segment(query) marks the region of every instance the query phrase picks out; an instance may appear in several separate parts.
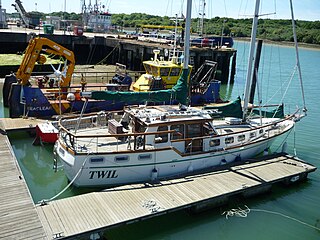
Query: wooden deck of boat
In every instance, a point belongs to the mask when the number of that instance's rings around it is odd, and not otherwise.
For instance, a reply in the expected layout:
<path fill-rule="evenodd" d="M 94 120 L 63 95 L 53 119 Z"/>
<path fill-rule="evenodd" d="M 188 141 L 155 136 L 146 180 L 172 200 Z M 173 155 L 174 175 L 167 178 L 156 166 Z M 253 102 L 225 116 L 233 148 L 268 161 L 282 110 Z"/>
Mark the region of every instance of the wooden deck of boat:
<path fill-rule="evenodd" d="M 202 206 L 211 203 L 226 202 L 229 197 L 239 194 L 249 196 L 277 182 L 292 182 L 306 177 L 308 173 L 317 170 L 315 167 L 289 155 L 282 154 L 270 156 L 261 160 L 244 163 L 230 167 L 226 169 L 168 181 L 164 181 L 154 184 L 141 184 L 129 185 L 106 190 L 102 192 L 94 192 L 64 199 L 53 201 L 43 206 L 37 206 L 37 210 L 42 223 L 49 238 L 79 237 L 82 235 L 106 230 L 111 227 L 130 223 L 185 208 Z"/>
<path fill-rule="evenodd" d="M 36 125 L 42 122 L 45 122 L 46 120 L 37 119 L 33 118 L 1 118 L 0 121 L 0 130 L 3 132 L 17 130 L 26 130 L 35 128 Z"/>
<path fill-rule="evenodd" d="M 7 136 L 0 134 L 0 209 L 0 239 L 45 239 L 45 232 L 39 218 L 25 181 L 23 178 L 9 142 Z"/>

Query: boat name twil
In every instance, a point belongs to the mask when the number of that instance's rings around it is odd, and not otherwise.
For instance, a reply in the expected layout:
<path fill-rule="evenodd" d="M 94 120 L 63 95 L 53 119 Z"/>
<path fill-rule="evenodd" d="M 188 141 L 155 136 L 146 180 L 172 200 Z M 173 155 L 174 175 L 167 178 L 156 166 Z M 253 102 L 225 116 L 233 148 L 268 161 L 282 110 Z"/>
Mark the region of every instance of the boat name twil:
<path fill-rule="evenodd" d="M 101 178 L 117 178 L 118 176 L 117 171 L 115 170 L 108 170 L 106 171 L 89 171 L 90 177 L 89 179 L 98 178 L 98 179 Z"/>

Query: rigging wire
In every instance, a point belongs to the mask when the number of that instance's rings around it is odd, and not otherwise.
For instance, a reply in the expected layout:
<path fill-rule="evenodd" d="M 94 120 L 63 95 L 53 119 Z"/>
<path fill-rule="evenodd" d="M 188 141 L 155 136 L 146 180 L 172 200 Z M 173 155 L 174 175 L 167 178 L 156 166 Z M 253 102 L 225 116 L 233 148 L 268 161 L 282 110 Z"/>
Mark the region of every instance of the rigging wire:
<path fill-rule="evenodd" d="M 181 18 L 183 15 L 183 11 L 184 13 L 183 8 L 184 4 L 184 0 L 181 0 L 181 4 L 180 13 Z"/>
<path fill-rule="evenodd" d="M 228 16 L 227 9 L 225 0 L 224 1 L 224 7 L 226 19 Z M 221 44 L 222 44 L 222 43 L 221 42 Z"/>
<path fill-rule="evenodd" d="M 238 17 L 239 19 L 241 15 L 242 16 L 246 15 L 247 8 L 248 4 L 248 0 L 246 0 L 245 5 L 243 10 L 240 8 L 242 8 L 243 0 L 241 0 L 241 1 L 238 13 Z M 240 14 L 240 12 L 243 12 L 243 14 Z"/>
<path fill-rule="evenodd" d="M 280 86 L 280 92 L 282 96 L 284 91 L 283 88 L 282 88 L 283 86 L 283 79 L 282 75 L 283 77 L 282 70 L 282 63 L 280 55 L 280 47 L 278 44 L 277 48 L 278 52 L 278 56 L 279 70 Z"/>
<path fill-rule="evenodd" d="M 294 70 L 290 77 L 287 81 L 280 85 L 282 86 L 277 90 L 274 93 L 269 99 L 270 100 L 267 100 L 263 106 L 265 106 L 269 104 L 271 100 L 275 97 L 286 83 L 287 83 L 287 86 L 280 101 L 280 105 L 284 100 L 285 96 L 293 79 L 295 71 L 295 68 Z"/>
<path fill-rule="evenodd" d="M 294 129 L 293 132 L 294 130 L 293 139 L 294 142 L 293 145 L 294 156 L 297 156 L 296 145 L 296 127 L 295 126 L 296 126 L 294 123 Z"/>
<path fill-rule="evenodd" d="M 269 94 L 269 90 L 271 75 L 271 69 L 273 68 L 269 67 L 268 72 L 266 85 L 268 86 L 264 87 L 263 85 L 263 89 L 266 89 L 265 93 L 265 97 L 266 101 L 267 101 Z M 273 47 L 271 47 L 270 50 L 269 60 L 269 64 L 271 65 L 273 58 Z M 263 62 L 265 62 L 265 58 L 263 58 Z M 264 63 L 263 66 L 265 66 Z M 269 100 L 270 102 L 270 99 Z"/>
<path fill-rule="evenodd" d="M 302 96 L 303 106 L 305 112 L 307 111 L 305 99 L 304 90 L 302 79 L 302 75 L 301 70 L 299 58 L 298 44 L 297 40 L 296 27 L 294 18 L 294 14 L 293 9 L 292 0 L 290 0 L 290 5 L 292 21 L 292 26 L 294 38 L 296 57 L 296 64 L 298 71 L 300 84 Z"/>
<path fill-rule="evenodd" d="M 199 16 L 199 11 L 196 3 L 195 2 L 194 0 L 193 3 L 193 9 L 194 7 L 196 14 L 197 12 L 197 17 L 196 17 L 198 20 Z M 199 1 L 199 7 L 200 5 L 200 0 Z"/>
<path fill-rule="evenodd" d="M 168 9 L 170 4 L 170 0 L 168 0 L 167 3 L 166 11 L 165 12 L 165 16 L 169 15 L 168 14 Z M 172 0 L 171 1 L 172 3 Z"/>
<path fill-rule="evenodd" d="M 109 54 L 96 64 L 97 65 L 103 64 L 106 59 L 108 59 L 108 58 L 120 45 L 120 43 L 118 43 L 112 50 Z"/>

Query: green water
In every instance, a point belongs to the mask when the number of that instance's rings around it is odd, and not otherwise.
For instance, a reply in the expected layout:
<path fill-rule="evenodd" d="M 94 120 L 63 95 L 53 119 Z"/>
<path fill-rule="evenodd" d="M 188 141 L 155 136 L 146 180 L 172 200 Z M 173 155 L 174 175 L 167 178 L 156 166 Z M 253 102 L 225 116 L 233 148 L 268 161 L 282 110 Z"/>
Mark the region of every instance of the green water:
<path fill-rule="evenodd" d="M 275 187 L 271 193 L 261 195 L 251 199 L 236 199 L 227 206 L 207 211 L 200 214 L 192 215 L 184 211 L 177 212 L 152 219 L 113 229 L 106 233 L 108 239 L 161 239 L 165 240 L 184 239 L 221 239 L 225 240 L 232 239 L 257 239 L 261 240 L 268 239 L 320 239 L 320 231 L 275 213 L 280 213 L 308 224 L 315 227 L 320 228 L 320 182 L 319 171 L 309 174 L 308 181 L 289 187 Z M 318 119 L 320 119 L 320 112 L 319 101 L 320 91 L 318 67 L 320 59 L 320 51 L 305 49 L 300 49 L 300 58 L 304 80 L 304 85 L 308 112 L 308 116 L 298 123 L 295 132 L 291 134 L 287 140 L 289 153 L 293 153 L 294 144 L 299 157 L 319 167 L 320 147 Z M 9 135 L 15 153 L 18 160 L 35 202 L 50 198 L 62 190 L 68 184 L 62 169 L 55 173 L 52 168 L 52 146 L 39 147 L 32 145 L 32 138 L 26 133 Z M 289 80 L 295 61 L 294 49 L 289 47 L 281 47 L 266 45 L 263 49 L 259 79 L 263 80 L 263 84 L 259 84 L 259 88 L 263 88 L 262 96 L 263 102 L 267 101 L 267 96 L 274 95 L 275 103 L 281 102 L 280 94 L 275 94 L 280 85 L 278 81 L 279 72 L 283 77 L 280 79 L 284 82 Z M 248 49 L 247 43 L 236 42 L 235 46 L 238 50 L 236 83 L 231 87 L 223 86 L 221 93 L 222 97 L 235 97 L 242 94 L 244 86 L 246 59 L 246 53 Z M 287 109 L 293 111 L 296 105 L 301 106 L 301 95 L 298 82 L 295 77 L 284 101 L 289 103 Z M 232 217 L 228 219 L 221 215 L 225 211 L 231 208 L 245 206 L 253 209 L 246 218 Z M 70 188 L 61 197 L 65 197 L 89 191 L 87 189 L 82 189 Z M 0 113 L 3 117 L 7 113 L 0 107 Z M 276 212 L 270 214 L 259 210 L 266 210 Z M 277 141 L 274 147 L 275 150 L 281 141 Z M 284 87 L 281 92 L 286 92 Z"/>

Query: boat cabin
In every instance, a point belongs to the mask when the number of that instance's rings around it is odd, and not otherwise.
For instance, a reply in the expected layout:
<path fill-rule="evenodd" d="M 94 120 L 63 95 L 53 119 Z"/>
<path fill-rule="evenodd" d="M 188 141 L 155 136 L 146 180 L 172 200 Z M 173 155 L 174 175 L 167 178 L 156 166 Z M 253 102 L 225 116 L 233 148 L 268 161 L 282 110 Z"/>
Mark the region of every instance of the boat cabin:
<path fill-rule="evenodd" d="M 183 65 L 175 56 L 170 60 L 164 60 L 163 57 L 158 58 L 157 56 L 160 51 L 155 51 L 155 56 L 153 60 L 145 61 L 143 63 L 146 73 L 141 75 L 139 79 L 133 84 L 133 90 L 138 92 L 143 91 L 153 91 L 165 89 L 171 89 L 177 82 L 180 76 L 182 71 Z M 190 74 L 193 66 L 189 66 L 189 74 L 188 79 L 190 79 Z"/>
<path fill-rule="evenodd" d="M 212 118 L 208 112 L 201 111 L 193 109 L 191 110 L 179 110 L 178 107 L 172 106 L 153 106 L 139 111 L 133 110 L 125 111 L 130 116 L 126 118 L 131 120 L 132 132 L 136 134 L 139 133 L 157 133 L 152 135 L 146 135 L 143 141 L 147 145 L 152 145 L 156 148 L 166 147 L 166 146 L 171 145 L 181 152 L 192 152 L 203 151 L 203 137 L 217 134 L 212 124 Z M 213 113 L 215 111 L 209 111 Z"/>
<path fill-rule="evenodd" d="M 71 149 L 78 154 L 86 153 L 88 151 L 92 151 L 97 154 L 106 153 L 128 153 L 151 152 L 159 150 L 170 149 L 180 156 L 213 152 L 244 145 L 260 138 L 267 133 L 268 135 L 273 134 L 272 131 L 278 131 L 278 125 L 270 124 L 263 126 L 260 125 L 259 121 L 248 123 L 242 123 L 240 119 L 217 119 L 220 113 L 216 110 L 202 110 L 195 108 L 188 108 L 184 110 L 180 110 L 178 106 L 168 105 L 162 105 L 158 106 L 142 106 L 125 109 L 125 112 L 119 116 L 106 114 L 99 116 L 83 118 L 78 122 L 72 125 L 80 129 L 75 131 L 74 127 L 66 126 L 62 121 L 60 124 L 60 141 L 64 142 L 65 149 Z"/>
<path fill-rule="evenodd" d="M 188 154 L 220 150 L 226 147 L 242 144 L 260 137 L 265 133 L 264 129 L 247 124 L 242 124 L 241 122 L 229 119 L 215 121 L 214 118 L 220 114 L 217 110 L 207 111 L 201 110 L 194 108 L 189 108 L 186 110 L 179 110 L 177 106 L 162 105 L 145 108 L 138 110 L 135 108 L 127 110 L 121 122 L 126 126 L 130 126 L 132 133 L 137 134 L 141 133 L 141 147 L 151 146 L 154 148 L 161 148 L 170 146 L 174 148 L 182 154 Z M 139 149 L 139 145 L 135 145 L 135 149 Z M 136 137 L 134 142 L 139 142 Z M 127 122 L 130 118 L 130 124 Z"/>

